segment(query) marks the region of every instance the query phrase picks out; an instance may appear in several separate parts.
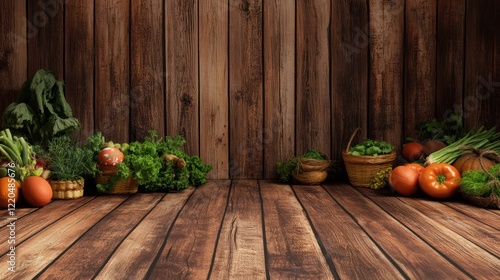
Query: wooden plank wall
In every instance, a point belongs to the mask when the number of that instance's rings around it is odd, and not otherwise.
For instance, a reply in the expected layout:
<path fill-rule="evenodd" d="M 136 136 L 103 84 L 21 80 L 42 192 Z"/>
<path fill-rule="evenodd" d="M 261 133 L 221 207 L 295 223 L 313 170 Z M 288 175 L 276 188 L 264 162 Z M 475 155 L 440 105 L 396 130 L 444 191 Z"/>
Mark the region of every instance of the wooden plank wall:
<path fill-rule="evenodd" d="M 151 128 L 163 135 L 183 135 L 187 140 L 186 150 L 201 157 L 214 167 L 209 176 L 213 178 L 273 178 L 275 162 L 310 149 L 316 149 L 339 161 L 352 131 L 357 127 L 363 128 L 355 140 L 368 137 L 388 141 L 401 147 L 405 138 L 416 135 L 415 124 L 435 118 L 442 119 L 455 110 L 464 112 L 466 127 L 498 125 L 500 100 L 500 22 L 495 17 L 500 11 L 500 2 L 493 0 L 404 0 L 394 1 L 372 0 L 168 0 L 104 0 L 96 1 L 74 0 L 2 0 L 0 6 L 0 111 L 13 101 L 22 83 L 40 67 L 53 71 L 58 79 L 65 79 L 67 98 L 84 128 L 75 136 L 82 140 L 96 131 L 102 131 L 108 139 L 119 142 L 141 139 Z"/>

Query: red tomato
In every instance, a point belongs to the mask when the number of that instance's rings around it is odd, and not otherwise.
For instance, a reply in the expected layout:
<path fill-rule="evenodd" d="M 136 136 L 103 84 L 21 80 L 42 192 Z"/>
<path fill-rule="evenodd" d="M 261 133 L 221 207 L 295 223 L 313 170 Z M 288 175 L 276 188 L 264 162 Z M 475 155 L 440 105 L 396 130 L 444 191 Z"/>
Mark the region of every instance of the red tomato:
<path fill-rule="evenodd" d="M 98 158 L 98 164 L 107 166 L 111 165 L 113 166 L 117 165 L 122 162 L 124 158 L 124 155 L 119 149 L 108 147 L 106 148 L 105 148 L 99 153 Z"/>
<path fill-rule="evenodd" d="M 412 162 L 417 160 L 423 155 L 423 151 L 424 147 L 422 144 L 415 142 L 409 142 L 403 146 L 402 153 L 404 158 L 409 161 Z"/>
<path fill-rule="evenodd" d="M 416 170 L 410 167 L 406 166 L 399 166 L 392 170 L 389 176 L 389 183 L 394 189 L 398 193 L 405 196 L 409 196 L 413 195 L 417 193 L 419 188 L 419 175 Z"/>
<path fill-rule="evenodd" d="M 451 165 L 447 164 L 431 164 L 425 168 L 421 175 L 420 174 L 419 182 L 421 189 L 428 195 L 434 198 L 440 199 L 444 199 L 452 197 L 458 189 L 460 185 L 461 180 L 461 176 L 459 172 L 456 168 Z"/>

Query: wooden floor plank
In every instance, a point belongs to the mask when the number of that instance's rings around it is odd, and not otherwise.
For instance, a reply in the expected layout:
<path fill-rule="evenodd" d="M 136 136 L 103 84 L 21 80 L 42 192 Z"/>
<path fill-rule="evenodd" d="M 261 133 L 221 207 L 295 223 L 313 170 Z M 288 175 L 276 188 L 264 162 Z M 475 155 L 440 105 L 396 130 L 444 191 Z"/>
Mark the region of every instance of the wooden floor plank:
<path fill-rule="evenodd" d="M 434 201 L 425 199 L 418 199 L 407 197 L 400 197 L 401 200 L 408 205 L 422 212 L 424 216 L 428 217 L 436 221 L 441 225 L 446 227 L 458 235 L 460 235 L 470 241 L 499 258 L 500 258 L 500 246 L 491 246 L 499 242 L 500 242 L 500 236 L 498 230 L 488 226 L 485 226 L 480 222 L 462 213 L 449 208 L 449 207 L 438 201 Z"/>
<path fill-rule="evenodd" d="M 221 230 L 211 273 L 209 279 L 266 279 L 264 243 L 262 220 L 261 202 L 258 183 L 256 180 L 235 180 L 232 184 L 228 205 Z"/>
<path fill-rule="evenodd" d="M 469 279 L 470 277 L 465 274 L 452 264 L 444 257 L 437 252 L 418 236 L 411 231 L 370 200 L 363 196 L 351 186 L 346 184 L 337 184 L 333 185 L 325 185 L 326 190 L 333 196 L 333 198 L 355 218 L 357 222 L 371 237 L 393 260 L 410 279 L 448 279 L 452 274 L 454 279 Z"/>
<path fill-rule="evenodd" d="M 500 269 L 500 259 L 496 257 L 454 231 L 449 229 L 444 225 L 444 221 L 454 223 L 458 223 L 458 221 L 451 221 L 449 217 L 435 216 L 427 214 L 431 212 L 421 204 L 415 203 L 415 198 L 399 198 L 395 196 L 383 196 L 373 195 L 373 191 L 365 188 L 362 193 L 370 193 L 369 198 L 416 234 L 423 240 L 448 258 L 462 269 L 474 277 L 485 276 L 490 279 L 496 278 Z M 491 246 L 499 241 L 497 236 L 497 242 L 492 243 Z M 435 202 L 436 207 L 440 202 Z"/>
<path fill-rule="evenodd" d="M 268 181 L 261 181 L 261 193 L 263 204 L 265 233 L 266 243 L 268 272 L 271 279 L 334 279 L 331 269 L 326 260 L 316 239 L 313 231 L 302 208 L 289 185 L 278 184 Z"/>
<path fill-rule="evenodd" d="M 149 268 L 153 262 L 154 258 L 159 252 L 166 235 L 173 223 L 179 211 L 183 207 L 190 195 L 194 192 L 195 188 L 192 187 L 183 191 L 172 193 L 168 193 L 156 206 L 127 237 L 117 249 L 97 276 L 96 279 L 141 279 L 145 277 Z"/>
<path fill-rule="evenodd" d="M 339 206 L 321 186 L 294 186 L 293 188 L 301 203 L 304 207 L 323 246 L 330 260 L 333 264 L 339 277 L 343 279 L 402 279 L 404 277 L 357 223 Z"/>
<path fill-rule="evenodd" d="M 225 180 L 223 181 L 210 181 L 206 184 L 197 188 L 194 193 L 187 202 L 184 208 L 180 213 L 169 234 L 163 249 L 147 276 L 153 279 L 206 279 L 209 273 L 210 268 L 217 240 L 227 203 L 230 187 L 230 181 Z"/>
<path fill-rule="evenodd" d="M 115 195 L 107 197 L 98 197 L 73 212 L 47 227 L 21 244 L 16 249 L 16 272 L 4 275 L 4 279 L 31 279 L 47 266 L 83 235 L 83 234 L 97 222 L 129 197 Z M 0 271 L 7 271 L 8 263 L 7 264 L 8 255 L 3 255 L 0 259 Z M 72 261 L 78 262 L 78 258 Z"/>
<path fill-rule="evenodd" d="M 78 242 L 70 248 L 47 269 L 41 274 L 39 279 L 84 279 L 93 277 L 100 268 L 104 265 L 106 261 L 115 249 L 130 232 L 157 203 L 165 195 L 161 193 L 151 193 L 149 194 L 137 194 L 132 196 L 113 211 L 97 223 L 78 240 Z"/>
<path fill-rule="evenodd" d="M 6 209 L 1 209 L 0 212 L 0 227 L 2 227 L 10 223 L 9 217 L 10 218 L 14 218 L 18 220 L 23 217 L 37 210 L 39 208 L 28 208 L 24 207 L 26 208 L 17 208 L 13 210 L 15 215 L 13 216 L 10 215 L 8 210 Z"/>
<path fill-rule="evenodd" d="M 87 203 L 95 197 L 84 197 L 74 200 L 56 200 L 41 208 L 31 208 L 32 212 L 28 215 L 26 215 L 16 221 L 16 243 L 18 245 L 31 236 L 42 230 L 59 219 L 83 205 Z M 0 228 L 0 236 L 8 236 L 8 228 L 4 226 Z M 0 249 L 1 256 L 8 252 Z"/>
<path fill-rule="evenodd" d="M 446 205 L 458 211 L 463 213 L 472 218 L 480 222 L 496 229 L 500 231 L 500 225 L 499 221 L 500 209 L 487 209 L 475 206 L 465 202 L 453 202 L 442 202 Z"/>

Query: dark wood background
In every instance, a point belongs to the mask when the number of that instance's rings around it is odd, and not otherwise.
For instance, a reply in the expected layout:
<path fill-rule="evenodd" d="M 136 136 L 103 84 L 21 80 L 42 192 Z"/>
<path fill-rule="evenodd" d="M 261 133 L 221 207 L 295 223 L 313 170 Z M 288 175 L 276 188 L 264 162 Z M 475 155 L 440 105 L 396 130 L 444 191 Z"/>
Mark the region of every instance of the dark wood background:
<path fill-rule="evenodd" d="M 187 140 L 187 152 L 199 155 L 213 167 L 210 178 L 273 178 L 275 162 L 314 148 L 339 160 L 355 127 L 362 127 L 357 140 L 368 137 L 388 141 L 400 147 L 407 137 L 416 136 L 415 124 L 435 118 L 442 119 L 455 110 L 464 112 L 466 128 L 498 125 L 500 101 L 500 0 L 275 0 L 42 0 L 1 0 L 0 5 L 0 111 L 15 99 L 21 84 L 39 68 L 51 69 L 57 78 L 65 81 L 67 98 L 84 128 L 75 136 L 84 139 L 96 131 L 102 131 L 109 140 L 124 142 L 142 138 L 151 128 L 163 135 L 183 135 Z"/>

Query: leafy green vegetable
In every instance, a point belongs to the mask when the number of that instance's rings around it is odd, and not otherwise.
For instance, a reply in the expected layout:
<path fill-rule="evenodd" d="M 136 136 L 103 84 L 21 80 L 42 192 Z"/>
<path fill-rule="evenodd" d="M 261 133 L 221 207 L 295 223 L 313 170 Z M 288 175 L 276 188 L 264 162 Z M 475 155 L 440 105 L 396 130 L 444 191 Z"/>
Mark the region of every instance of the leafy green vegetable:
<path fill-rule="evenodd" d="M 321 160 L 325 160 L 326 158 L 326 156 L 315 150 L 310 150 L 302 155 L 301 158 L 307 158 Z"/>
<path fill-rule="evenodd" d="M 364 140 L 364 141 L 349 149 L 349 154 L 363 156 L 376 156 L 390 153 L 394 150 L 394 146 L 384 141 L 380 141 L 368 139 Z"/>
<path fill-rule="evenodd" d="M 476 171 L 472 170 L 470 171 L 464 172 L 463 177 L 462 175 L 460 190 L 465 193 L 471 195 L 482 197 L 489 197 L 492 193 L 493 190 L 496 195 L 500 197 L 500 186 L 495 185 L 495 180 L 483 171 Z M 497 183 L 498 185 L 498 180 L 500 180 L 500 163 L 491 167 L 488 172 L 496 177 Z"/>
<path fill-rule="evenodd" d="M 427 139 L 434 140 L 440 140 L 448 145 L 454 142 L 460 138 L 464 136 L 463 118 L 461 113 L 451 113 L 447 118 L 442 121 L 439 121 L 435 118 L 427 122 L 418 124 L 417 127 L 420 137 Z"/>
<path fill-rule="evenodd" d="M 110 184 L 112 184 L 118 180 L 126 178 L 131 175 L 134 176 L 138 183 L 144 191 L 150 192 L 157 191 L 182 190 L 192 186 L 198 186 L 206 183 L 206 174 L 213 168 L 209 165 L 203 164 L 200 158 L 196 156 L 190 156 L 181 149 L 186 142 L 184 138 L 180 136 L 160 138 L 156 131 L 150 131 L 150 137 L 145 137 L 142 142 L 136 141 L 131 143 L 125 153 L 124 161 L 118 165 L 118 172 L 116 176 L 112 178 Z M 179 168 L 169 163 L 161 156 L 165 154 L 172 154 L 184 159 L 186 162 L 186 168 Z M 98 185 L 98 189 L 105 190 L 108 186 Z"/>
<path fill-rule="evenodd" d="M 80 124 L 78 120 L 72 116 L 72 111 L 70 106 L 65 99 L 64 86 L 64 82 L 56 80 L 53 74 L 42 69 L 36 72 L 34 76 L 25 82 L 18 97 L 18 102 L 11 103 L 5 110 L 2 117 L 2 127 L 10 129 L 14 135 L 23 136 L 30 144 L 37 145 L 46 145 L 50 139 L 60 136 L 67 135 L 80 128 Z"/>

